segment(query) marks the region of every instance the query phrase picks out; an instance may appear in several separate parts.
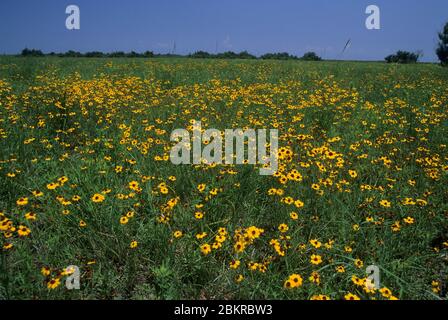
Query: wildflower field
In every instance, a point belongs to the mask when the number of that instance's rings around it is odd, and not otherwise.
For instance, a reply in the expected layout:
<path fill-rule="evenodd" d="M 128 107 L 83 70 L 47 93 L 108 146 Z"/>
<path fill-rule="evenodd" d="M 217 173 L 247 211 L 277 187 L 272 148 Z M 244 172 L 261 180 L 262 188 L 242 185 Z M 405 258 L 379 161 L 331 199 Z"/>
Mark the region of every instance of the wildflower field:
<path fill-rule="evenodd" d="M 446 299 L 448 272 L 448 72 L 437 65 L 387 65 L 382 63 L 213 60 L 163 58 L 143 59 L 31 58 L 0 57 L 0 236 L 1 240 L 0 299 L 405 299 Z M 279 129 L 279 169 L 273 176 L 261 176 L 257 165 L 175 165 L 170 162 L 171 132 L 179 127 L 190 129 L 200 120 L 203 129 Z M 64 283 L 73 271 L 68 266 L 80 268 L 80 290 L 68 290 Z M 380 269 L 380 289 L 368 285 L 366 268 L 372 264 Z"/>

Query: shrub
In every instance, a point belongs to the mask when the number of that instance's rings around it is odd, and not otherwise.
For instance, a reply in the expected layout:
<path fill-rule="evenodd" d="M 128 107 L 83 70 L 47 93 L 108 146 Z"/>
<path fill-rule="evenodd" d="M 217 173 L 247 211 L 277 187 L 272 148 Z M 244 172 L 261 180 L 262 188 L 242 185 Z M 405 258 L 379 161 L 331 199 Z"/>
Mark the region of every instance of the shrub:
<path fill-rule="evenodd" d="M 284 52 L 280 53 L 268 53 L 261 56 L 260 58 L 266 60 L 271 60 L 269 59 L 278 60 L 293 60 L 298 59 L 297 57 L 288 53 Z"/>
<path fill-rule="evenodd" d="M 255 59 L 257 58 L 246 51 L 244 51 L 242 52 L 237 54 L 237 53 L 231 51 L 227 51 L 227 52 L 217 54 L 215 57 L 217 58 L 224 59 Z"/>
<path fill-rule="evenodd" d="M 104 57 L 104 54 L 102 52 L 96 51 L 92 51 L 94 52 L 88 52 L 83 56 L 88 57 L 94 57 L 99 58 Z"/>
<path fill-rule="evenodd" d="M 302 56 L 301 60 L 308 61 L 321 61 L 322 59 L 322 58 L 318 56 L 315 52 L 307 52 Z"/>
<path fill-rule="evenodd" d="M 237 56 L 237 58 L 242 59 L 256 59 L 256 57 L 255 56 L 251 54 L 246 51 L 244 51 L 240 52 Z"/>
<path fill-rule="evenodd" d="M 189 57 L 194 58 L 202 58 L 200 59 L 209 58 L 213 58 L 213 55 L 207 52 L 203 51 L 198 51 L 194 53 L 189 55 Z"/>
<path fill-rule="evenodd" d="M 59 55 L 59 56 L 64 57 L 81 57 L 83 56 L 80 52 L 72 51 L 74 50 L 70 50 L 65 53 Z"/>
<path fill-rule="evenodd" d="M 405 51 L 399 51 L 395 54 L 390 55 L 385 58 L 385 59 L 387 63 L 397 63 L 404 64 L 413 63 L 417 63 L 419 58 L 419 54 Z"/>
<path fill-rule="evenodd" d="M 151 51 L 145 51 L 143 54 L 143 56 L 147 58 L 154 57 L 154 53 Z"/>
<path fill-rule="evenodd" d="M 29 56 L 40 57 L 44 56 L 43 52 L 40 50 L 30 49 L 26 48 L 22 50 L 21 55 L 29 57 Z"/>
<path fill-rule="evenodd" d="M 109 54 L 109 57 L 114 58 L 121 58 L 126 57 L 126 56 L 125 52 L 121 51 L 116 51 L 118 52 L 113 52 Z"/>

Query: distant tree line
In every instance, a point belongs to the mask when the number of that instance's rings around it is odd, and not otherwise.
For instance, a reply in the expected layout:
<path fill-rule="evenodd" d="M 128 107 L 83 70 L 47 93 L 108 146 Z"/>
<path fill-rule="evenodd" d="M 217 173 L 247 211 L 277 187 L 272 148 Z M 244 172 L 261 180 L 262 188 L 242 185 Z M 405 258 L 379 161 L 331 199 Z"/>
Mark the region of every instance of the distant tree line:
<path fill-rule="evenodd" d="M 45 54 L 40 50 L 26 48 L 21 52 L 21 56 L 26 57 L 41 57 L 48 56 L 67 57 L 78 58 L 82 57 L 91 58 L 141 58 L 164 57 L 168 57 L 172 56 L 181 57 L 181 55 L 167 54 L 156 54 L 151 51 L 147 51 L 143 53 L 139 53 L 132 51 L 127 53 L 127 52 L 120 51 L 108 53 L 97 51 L 83 53 L 71 50 L 64 53 L 55 53 L 53 52 Z M 214 54 L 209 53 L 205 51 L 198 51 L 194 53 L 186 56 L 190 58 L 211 59 L 242 59 L 285 60 L 295 60 L 318 61 L 322 60 L 315 52 L 309 52 L 300 58 L 285 52 L 281 53 L 268 53 L 258 57 L 255 56 L 246 51 L 244 51 L 237 53 L 230 51 Z"/>
<path fill-rule="evenodd" d="M 266 60 L 272 59 L 277 60 L 294 60 L 315 61 L 320 61 L 323 59 L 314 52 L 309 52 L 305 53 L 302 57 L 298 57 L 293 55 L 291 55 L 285 52 L 281 52 L 283 53 L 269 53 L 261 56 L 260 58 Z"/>
<path fill-rule="evenodd" d="M 269 53 L 261 56 L 260 58 L 266 60 L 272 59 L 277 60 L 294 60 L 315 61 L 320 61 L 323 59 L 314 52 L 309 52 L 305 53 L 302 57 L 298 57 L 293 55 L 291 55 L 285 52 L 281 52 L 283 53 Z"/>
<path fill-rule="evenodd" d="M 212 54 L 205 51 L 198 51 L 196 52 L 188 55 L 188 57 L 193 58 L 214 59 L 257 59 L 257 57 L 251 54 L 246 51 L 243 51 L 239 53 L 237 53 L 230 51 L 225 52 L 216 54 Z"/>
<path fill-rule="evenodd" d="M 257 57 L 245 51 L 238 53 L 233 52 L 229 51 L 222 53 L 213 54 L 203 51 L 198 51 L 194 53 L 187 56 L 191 58 L 210 59 L 251 59 L 274 60 L 296 60 L 319 61 L 323 60 L 317 54 L 313 52 L 309 52 L 300 58 L 285 52 L 279 53 L 268 53 L 261 56 Z"/>
<path fill-rule="evenodd" d="M 71 50 L 64 53 L 56 53 L 52 52 L 45 55 L 41 50 L 31 49 L 26 48 L 21 52 L 21 56 L 28 57 L 30 56 L 35 57 L 51 56 L 64 57 L 82 57 L 93 58 L 91 57 L 100 58 L 107 57 L 120 58 L 149 58 L 157 56 L 163 56 L 165 55 L 155 54 L 151 51 L 147 51 L 143 53 L 139 53 L 132 51 L 128 53 L 121 51 L 113 52 L 109 53 L 105 53 L 98 51 L 94 51 L 83 53 Z"/>
<path fill-rule="evenodd" d="M 143 53 L 139 53 L 132 51 L 128 53 L 120 51 L 109 53 L 105 53 L 97 51 L 82 53 L 71 50 L 64 53 L 53 53 L 45 54 L 40 50 L 26 48 L 21 52 L 21 56 L 28 57 L 40 57 L 47 56 L 70 57 L 119 58 L 140 58 L 163 57 L 181 57 L 181 55 L 167 54 L 156 54 L 151 51 L 147 51 Z M 268 53 L 258 57 L 255 56 L 246 51 L 238 53 L 230 51 L 214 54 L 209 53 L 205 51 L 198 51 L 187 56 L 191 58 L 212 59 L 251 59 L 274 60 L 292 60 L 319 61 L 323 59 L 313 52 L 307 52 L 300 58 L 285 52 L 275 53 Z M 443 29 L 438 35 L 439 41 L 436 52 L 442 66 L 448 66 L 448 23 L 446 23 Z M 387 63 L 398 63 L 402 64 L 417 63 L 421 55 L 416 53 L 401 50 L 396 53 L 388 56 L 385 59 Z"/>

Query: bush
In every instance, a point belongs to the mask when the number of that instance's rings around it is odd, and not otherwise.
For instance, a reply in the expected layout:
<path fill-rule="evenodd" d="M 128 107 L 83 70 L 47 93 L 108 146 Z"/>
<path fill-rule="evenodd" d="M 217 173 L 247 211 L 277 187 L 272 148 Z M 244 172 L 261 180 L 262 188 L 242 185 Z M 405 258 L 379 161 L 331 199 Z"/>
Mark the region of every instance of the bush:
<path fill-rule="evenodd" d="M 203 51 L 198 51 L 194 53 L 189 55 L 189 57 L 194 58 L 206 59 L 207 58 L 213 58 L 213 55 L 207 52 Z"/>
<path fill-rule="evenodd" d="M 246 51 L 242 51 L 244 52 L 240 52 L 237 56 L 237 58 L 242 59 L 256 59 L 256 57 L 255 56 L 251 54 Z"/>
<path fill-rule="evenodd" d="M 198 51 L 194 53 L 189 55 L 188 57 L 192 58 L 209 59 L 207 58 L 214 59 L 256 59 L 256 57 L 246 51 L 240 52 L 241 53 L 237 53 L 230 51 L 228 51 L 223 53 L 213 54 L 203 51 Z"/>
<path fill-rule="evenodd" d="M 126 57 L 131 58 L 136 58 L 141 57 L 141 55 L 134 51 L 130 51 L 132 52 L 126 54 Z"/>
<path fill-rule="evenodd" d="M 104 54 L 102 52 L 96 51 L 92 51 L 94 52 L 88 52 L 83 56 L 88 57 L 92 57 L 99 58 L 104 57 Z"/>
<path fill-rule="evenodd" d="M 298 59 L 297 57 L 288 53 L 284 52 L 280 53 L 268 53 L 261 56 L 260 58 L 266 60 L 271 60 L 269 59 L 278 60 L 294 60 Z"/>
<path fill-rule="evenodd" d="M 215 57 L 221 59 L 255 59 L 257 58 L 246 51 L 244 51 L 242 52 L 237 54 L 237 53 L 231 51 L 227 51 L 227 52 L 217 54 Z"/>
<path fill-rule="evenodd" d="M 387 63 L 397 63 L 404 64 L 413 63 L 417 63 L 419 58 L 419 56 L 417 53 L 413 53 L 405 51 L 399 51 L 395 54 L 390 55 L 385 58 L 385 59 Z"/>
<path fill-rule="evenodd" d="M 30 49 L 26 48 L 22 50 L 21 55 L 22 56 L 27 57 L 31 56 L 36 57 L 40 57 L 44 56 L 43 52 L 40 50 Z"/>
<path fill-rule="evenodd" d="M 154 53 L 151 51 L 145 51 L 143 54 L 143 55 L 145 58 L 149 58 L 154 57 Z"/>
<path fill-rule="evenodd" d="M 440 39 L 436 53 L 443 66 L 448 66 L 448 23 L 446 23 L 442 32 L 439 33 L 439 39 Z"/>
<path fill-rule="evenodd" d="M 109 57 L 114 58 L 121 58 L 126 57 L 126 56 L 125 52 L 121 51 L 116 51 L 118 52 L 113 52 L 109 54 Z"/>
<path fill-rule="evenodd" d="M 321 61 L 322 59 L 322 58 L 318 56 L 315 52 L 309 52 L 305 53 L 301 59 L 301 60 L 308 61 Z"/>
<path fill-rule="evenodd" d="M 83 56 L 80 52 L 72 51 L 74 50 L 70 50 L 65 53 L 58 55 L 61 57 L 81 57 Z"/>

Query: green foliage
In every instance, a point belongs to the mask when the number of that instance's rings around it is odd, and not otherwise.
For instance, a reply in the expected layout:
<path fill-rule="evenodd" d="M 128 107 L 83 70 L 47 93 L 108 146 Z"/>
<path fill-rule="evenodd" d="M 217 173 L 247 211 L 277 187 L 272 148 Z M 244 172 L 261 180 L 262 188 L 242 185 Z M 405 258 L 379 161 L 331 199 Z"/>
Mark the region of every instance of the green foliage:
<path fill-rule="evenodd" d="M 138 53 L 134 51 L 127 53 L 120 51 L 110 53 L 106 53 L 99 51 L 94 51 L 83 53 L 76 51 L 70 50 L 64 53 L 60 53 L 50 52 L 47 56 L 53 57 L 78 58 L 82 57 L 91 58 L 151 58 L 155 56 L 164 56 L 162 55 L 156 55 L 151 51 L 146 51 L 143 53 Z M 25 48 L 21 53 L 21 56 L 28 57 L 41 57 L 46 56 L 41 50 L 29 49 Z"/>
<path fill-rule="evenodd" d="M 213 54 L 203 51 L 198 51 L 194 53 L 187 56 L 191 58 L 202 59 L 256 59 L 256 57 L 246 51 L 240 52 L 241 53 L 236 53 L 232 51 L 222 52 L 224 53 Z"/>
<path fill-rule="evenodd" d="M 63 54 L 59 54 L 60 57 L 70 57 L 75 58 L 82 57 L 83 55 L 82 53 L 71 50 L 67 51 L 67 52 Z"/>
<path fill-rule="evenodd" d="M 306 52 L 301 58 L 301 60 L 308 61 L 321 61 L 322 59 L 322 58 L 318 56 L 315 52 Z"/>
<path fill-rule="evenodd" d="M 447 201 L 446 144 L 448 125 L 445 107 L 448 96 L 448 77 L 446 70 L 434 65 L 393 65 L 353 62 L 323 62 L 259 60 L 255 61 L 163 58 L 129 60 L 120 52 L 115 59 L 0 57 L 0 151 L 0 210 L 17 224 L 29 226 L 32 233 L 27 237 L 2 238 L 2 243 L 13 242 L 13 249 L 0 252 L 0 299 L 307 299 L 316 294 L 326 294 L 338 300 L 348 291 L 369 298 L 362 288 L 353 284 L 351 276 L 365 277 L 365 266 L 372 264 L 380 265 L 382 285 L 389 287 L 397 297 L 407 299 L 444 299 L 443 292 L 434 293 L 432 281 L 446 282 Z M 304 177 L 303 181 L 283 185 L 274 177 L 262 177 L 252 166 L 174 166 L 168 161 L 157 161 L 153 158 L 167 152 L 172 128 L 185 128 L 191 119 L 207 118 L 207 128 L 265 127 L 276 125 L 282 137 L 281 144 L 293 147 L 295 166 Z M 40 270 L 44 266 L 51 268 L 53 278 L 62 268 L 73 264 L 81 267 L 81 291 L 67 291 L 63 284 L 50 291 Z M 234 253 L 234 232 L 250 226 L 264 228 L 263 236 L 241 253 Z M 204 256 L 199 249 L 201 243 L 214 241 L 219 226 L 227 228 L 228 236 L 221 249 Z M 181 198 L 168 224 L 159 223 L 161 205 L 174 196 Z M 291 273 L 301 273 L 305 285 L 295 290 L 284 290 L 283 283 Z M 337 152 L 343 161 L 312 159 L 309 155 L 320 156 L 329 148 Z M 305 206 L 300 209 L 280 201 L 288 195 L 304 200 Z M 252 262 L 270 261 L 265 274 L 247 267 Z M 58 180 L 64 174 L 70 180 L 55 190 L 47 190 L 47 183 Z M 405 197 L 426 199 L 427 205 L 402 206 Z M 105 202 L 95 204 L 90 200 L 93 194 L 109 189 Z M 285 256 L 278 256 L 269 242 L 281 238 Z M 120 225 L 119 218 L 132 209 L 136 214 L 127 225 Z M 312 253 L 322 254 L 324 263 L 312 266 L 308 261 Z M 142 190 L 132 195 L 127 183 L 139 180 Z M 205 217 L 199 221 L 194 216 L 198 203 L 204 204 Z M 321 275 L 320 285 L 308 281 L 313 270 Z M 282 188 L 284 196 L 268 196 L 269 188 Z M 65 206 L 57 198 L 72 199 L 77 194 L 82 199 Z M 163 181 L 169 188 L 169 195 L 160 194 L 157 187 Z M 385 197 L 393 203 L 389 209 L 379 206 L 378 201 Z M 25 195 L 30 204 L 18 208 L 16 200 Z M 229 269 L 229 261 L 241 259 L 239 270 Z M 37 214 L 37 221 L 26 220 L 24 215 L 31 211 Z M 289 232 L 279 233 L 278 225 L 288 223 Z M 323 244 L 317 249 L 310 244 L 310 239 L 318 239 Z M 364 268 L 357 268 L 353 262 L 357 257 L 364 261 Z M 315 182 L 324 192 L 321 196 L 310 187 Z M 34 198 L 31 190 L 43 190 L 44 196 Z M 212 188 L 224 189 L 213 198 L 209 195 Z M 416 219 L 412 225 L 402 222 L 408 215 Z M 205 193 L 199 193 L 196 185 L 206 183 Z M 391 228 L 397 220 L 402 229 L 395 233 Z M 346 172 L 354 168 L 359 175 L 354 179 Z M 175 229 L 184 232 L 181 238 L 172 237 Z M 335 266 L 344 265 L 345 273 L 336 273 Z M 207 231 L 207 238 L 200 240 L 195 235 Z M 297 221 L 291 218 L 290 211 L 298 211 Z M 335 241 L 331 249 L 324 246 L 330 239 Z M 130 242 L 137 240 L 139 246 L 131 250 Z M 153 141 L 145 155 L 141 148 Z M 234 279 L 241 274 L 245 277 L 239 284 Z M 317 163 L 329 161 L 321 171 Z M 435 172 L 439 175 L 433 179 L 427 175 Z M 88 224 L 80 228 L 80 218 Z M 144 184 L 142 175 L 150 177 Z M 62 214 L 68 208 L 71 214 Z"/>
<path fill-rule="evenodd" d="M 207 59 L 212 58 L 216 57 L 215 56 L 207 52 L 203 51 L 198 51 L 194 53 L 189 55 L 190 58 Z"/>
<path fill-rule="evenodd" d="M 22 50 L 21 55 L 21 56 L 26 57 L 40 57 L 44 56 L 43 52 L 41 50 L 31 49 L 26 48 Z"/>
<path fill-rule="evenodd" d="M 102 52 L 98 51 L 93 51 L 91 52 L 86 52 L 84 56 L 88 58 L 101 58 L 105 56 L 106 55 Z"/>
<path fill-rule="evenodd" d="M 283 53 L 268 53 L 261 56 L 260 58 L 264 60 L 295 60 L 299 59 L 297 57 L 286 52 L 281 52 Z"/>
<path fill-rule="evenodd" d="M 97 51 L 83 53 L 71 50 L 64 53 L 56 53 L 52 52 L 46 55 L 51 57 L 55 56 L 69 58 L 77 58 L 81 57 L 92 58 L 141 58 L 164 57 L 182 57 L 181 55 L 167 54 L 155 54 L 151 51 L 147 51 L 143 53 L 138 53 L 134 51 L 127 53 L 123 51 L 119 51 L 108 53 Z M 190 58 L 201 59 L 257 59 L 256 56 L 246 51 L 244 51 L 237 53 L 230 51 L 214 54 L 204 51 L 197 51 L 186 56 Z M 259 59 L 266 60 L 299 60 L 297 56 L 284 52 L 278 53 L 267 53 L 259 57 Z M 22 56 L 37 56 L 41 57 L 45 55 L 41 50 L 34 50 L 24 49 L 22 52 Z M 300 60 L 309 61 L 321 61 L 322 59 L 313 52 L 307 52 Z"/>
<path fill-rule="evenodd" d="M 385 59 L 387 63 L 395 63 L 404 64 L 417 63 L 419 58 L 419 54 L 405 51 L 399 51 L 395 54 L 390 55 L 385 58 Z"/>
<path fill-rule="evenodd" d="M 443 66 L 448 66 L 448 23 L 446 23 L 444 27 L 443 31 L 438 34 L 439 40 L 438 46 L 436 52 L 437 55 L 440 61 Z"/>

